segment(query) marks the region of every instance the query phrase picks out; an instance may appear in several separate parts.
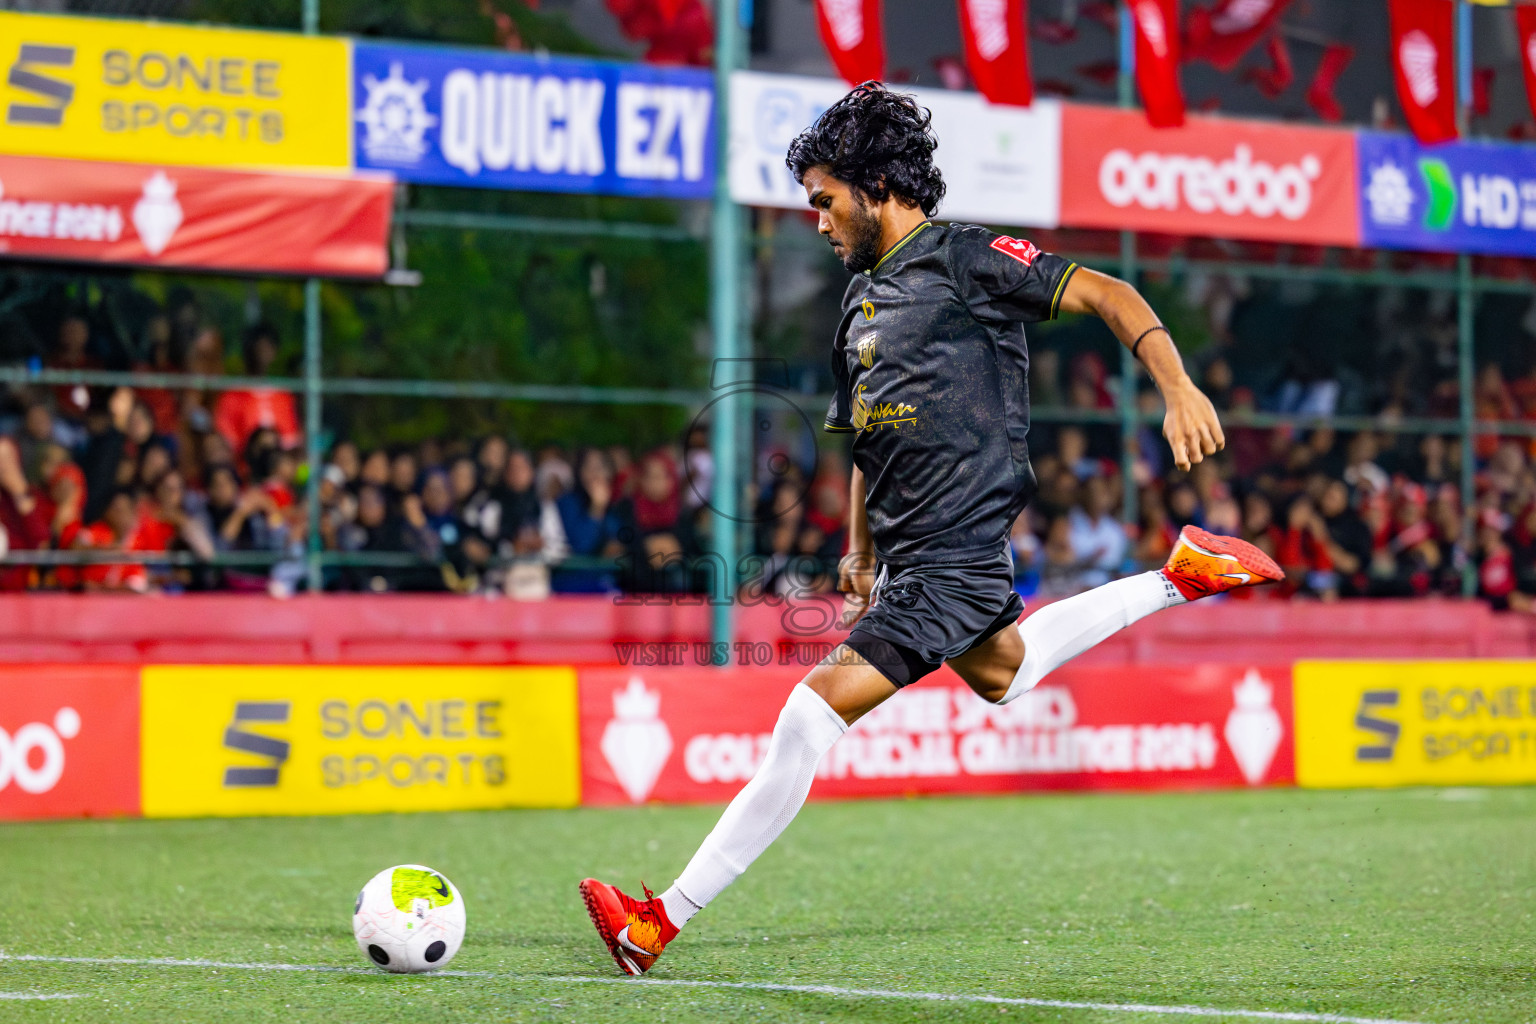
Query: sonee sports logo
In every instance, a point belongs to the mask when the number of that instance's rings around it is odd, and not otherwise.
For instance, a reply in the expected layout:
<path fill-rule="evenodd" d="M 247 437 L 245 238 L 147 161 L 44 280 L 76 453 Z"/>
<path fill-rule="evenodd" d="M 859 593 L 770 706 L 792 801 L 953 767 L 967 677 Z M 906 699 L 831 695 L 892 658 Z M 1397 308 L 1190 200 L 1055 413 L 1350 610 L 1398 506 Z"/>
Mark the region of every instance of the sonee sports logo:
<path fill-rule="evenodd" d="M 223 788 L 277 787 L 281 768 L 289 757 L 290 745 L 287 741 L 243 729 L 246 723 L 287 724 L 290 716 L 290 701 L 241 701 L 236 704 L 233 719 L 224 734 L 223 745 L 226 749 L 255 755 L 269 760 L 269 764 L 261 767 L 239 766 L 226 766 L 223 782 Z"/>
<path fill-rule="evenodd" d="M 81 720 L 77 710 L 66 706 L 55 713 L 52 725 L 35 721 L 23 725 L 12 735 L 0 727 L 0 792 L 13 781 L 21 791 L 31 794 L 41 794 L 51 791 L 62 777 L 65 767 L 65 749 L 62 741 L 74 738 L 80 732 Z"/>
<path fill-rule="evenodd" d="M 1400 693 L 1396 690 L 1368 690 L 1362 693 L 1354 724 L 1356 728 L 1373 735 L 1375 742 L 1358 744 L 1356 751 L 1356 762 L 1392 762 L 1401 732 L 1401 725 L 1393 719 L 1380 717 L 1378 709 L 1398 707 Z"/>
<path fill-rule="evenodd" d="M 73 68 L 76 50 L 72 47 L 22 43 L 16 60 L 9 69 L 7 84 L 13 88 L 31 94 L 37 102 L 11 102 L 6 110 L 5 123 L 9 125 L 31 125 L 56 127 L 62 124 L 64 114 L 74 96 L 74 84 L 38 72 Z"/>

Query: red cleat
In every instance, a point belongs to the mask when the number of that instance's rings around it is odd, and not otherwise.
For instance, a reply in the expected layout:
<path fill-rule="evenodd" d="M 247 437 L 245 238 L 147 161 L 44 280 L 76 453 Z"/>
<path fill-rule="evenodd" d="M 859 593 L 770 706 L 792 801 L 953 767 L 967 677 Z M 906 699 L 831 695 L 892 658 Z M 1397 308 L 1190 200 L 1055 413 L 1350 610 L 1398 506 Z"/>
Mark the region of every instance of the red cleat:
<path fill-rule="evenodd" d="M 1284 574 L 1275 562 L 1254 545 L 1240 539 L 1216 535 L 1191 525 L 1184 527 L 1162 571 L 1165 577 L 1190 601 L 1234 589 L 1283 580 Z"/>
<path fill-rule="evenodd" d="M 679 930 L 672 925 L 660 900 L 641 883 L 646 896 L 644 901 L 636 901 L 613 886 L 588 877 L 580 883 L 579 888 L 592 922 L 620 969 L 627 975 L 638 975 L 650 969 L 668 942 L 675 938 Z"/>

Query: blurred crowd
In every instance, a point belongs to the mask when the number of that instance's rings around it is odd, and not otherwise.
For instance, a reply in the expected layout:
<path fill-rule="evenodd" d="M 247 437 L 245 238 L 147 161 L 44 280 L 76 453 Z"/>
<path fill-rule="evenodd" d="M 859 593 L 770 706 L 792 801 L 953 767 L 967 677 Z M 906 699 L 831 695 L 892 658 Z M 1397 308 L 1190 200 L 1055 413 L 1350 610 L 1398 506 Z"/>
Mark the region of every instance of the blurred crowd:
<path fill-rule="evenodd" d="M 71 565 L 0 562 L 0 589 L 157 591 L 256 590 L 286 594 L 305 587 L 312 527 L 329 559 L 322 575 L 326 590 L 500 593 L 533 600 L 552 592 L 704 592 L 712 589 L 713 465 L 705 428 L 651 450 L 543 445 L 531 450 L 506 437 L 448 438 L 367 450 L 344 438 L 331 444 L 317 470 L 319 507 L 311 516 L 304 442 L 295 395 L 278 389 L 109 388 L 66 385 L 0 391 L 0 552 L 87 551 L 110 557 L 178 553 L 177 563 L 101 560 Z M 1136 495 L 1126 528 L 1119 425 L 1037 422 L 1030 440 L 1040 493 L 1011 531 L 1018 586 L 1024 594 L 1065 595 L 1162 562 L 1182 526 L 1189 523 L 1256 542 L 1287 570 L 1284 585 L 1240 593 L 1246 600 L 1459 594 L 1468 575 L 1481 595 L 1499 607 L 1536 608 L 1536 451 L 1529 438 L 1479 434 L 1474 448 L 1477 501 L 1469 510 L 1460 503 L 1461 448 L 1458 438 L 1381 430 L 1228 428 L 1226 451 L 1186 473 L 1174 469 L 1156 426 L 1157 394 L 1145 388 L 1139 400 L 1150 424 L 1140 428 L 1129 464 Z M 846 542 L 848 467 L 839 441 L 815 458 L 780 447 L 760 452 L 742 501 L 751 532 L 747 585 L 754 594 L 831 591 Z M 218 374 L 229 364 L 219 332 L 172 312 L 151 316 L 132 366 L 140 370 Z M 1112 413 L 1116 386 L 1092 352 L 1064 360 L 1042 345 L 1033 374 L 1035 404 Z M 1491 361 L 1476 374 L 1477 415 L 1484 420 L 1536 420 L 1536 374 L 1511 380 Z M 66 312 L 37 361 L 57 369 L 101 369 L 85 313 Z M 1222 409 L 1255 409 L 1254 391 L 1234 379 L 1231 354 L 1220 348 L 1193 368 Z M 256 323 L 239 340 L 240 366 L 249 377 L 269 374 L 280 343 L 271 327 Z M 1265 403 L 1291 402 L 1289 411 L 1321 413 L 1330 386 L 1279 376 L 1265 392 Z M 1438 402 L 1436 386 L 1400 390 Z M 1443 414 L 1434 406 L 1398 412 Z"/>
<path fill-rule="evenodd" d="M 1162 564 L 1184 524 L 1250 540 L 1277 560 L 1287 575 L 1282 585 L 1234 593 L 1241 600 L 1309 599 L 1461 595 L 1465 572 L 1474 575 L 1478 594 L 1499 607 L 1530 611 L 1536 603 L 1536 469 L 1527 440 L 1489 437 L 1476 467 L 1477 502 L 1470 511 L 1460 500 L 1461 451 L 1458 438 L 1365 431 L 1341 436 L 1327 428 L 1303 431 L 1228 428 L 1226 450 L 1185 472 L 1157 469 L 1168 458 L 1154 429 L 1142 428 L 1133 469 L 1137 495 L 1134 527 L 1122 529 L 1123 477 L 1117 460 L 1090 455 L 1089 429 L 1065 425 L 1054 430 L 1054 446 L 1034 458 L 1040 495 L 1014 526 L 1012 543 L 1023 591 L 1055 596 L 1077 592 L 1128 571 Z"/>

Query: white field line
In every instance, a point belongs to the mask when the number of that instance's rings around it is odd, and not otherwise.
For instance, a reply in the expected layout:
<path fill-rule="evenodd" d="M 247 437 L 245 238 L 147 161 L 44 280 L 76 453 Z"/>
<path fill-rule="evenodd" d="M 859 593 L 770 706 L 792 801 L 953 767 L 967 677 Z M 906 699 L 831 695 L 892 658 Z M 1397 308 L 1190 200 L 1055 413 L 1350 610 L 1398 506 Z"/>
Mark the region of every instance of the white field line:
<path fill-rule="evenodd" d="M 9 1000 L 63 1000 L 81 998 L 79 994 L 49 993 L 0 992 L 0 1001 Z"/>
<path fill-rule="evenodd" d="M 731 982 L 677 979 L 568 976 L 521 976 L 494 972 L 443 970 L 431 972 L 431 976 L 490 978 L 516 983 L 605 984 L 797 993 L 853 998 L 998 1005 L 1214 1018 L 1238 1018 L 1323 1024 L 1423 1024 L 1419 1022 L 1321 1013 L 1231 1009 L 1195 1006 L 1089 1002 L 974 994 L 850 988 L 826 985 L 801 985 L 761 982 Z M 131 967 L 172 967 L 282 972 L 369 974 L 382 973 L 372 968 L 301 964 L 232 962 L 203 959 L 153 958 L 105 958 L 25 955 L 0 952 L 0 962 L 23 962 Z"/>

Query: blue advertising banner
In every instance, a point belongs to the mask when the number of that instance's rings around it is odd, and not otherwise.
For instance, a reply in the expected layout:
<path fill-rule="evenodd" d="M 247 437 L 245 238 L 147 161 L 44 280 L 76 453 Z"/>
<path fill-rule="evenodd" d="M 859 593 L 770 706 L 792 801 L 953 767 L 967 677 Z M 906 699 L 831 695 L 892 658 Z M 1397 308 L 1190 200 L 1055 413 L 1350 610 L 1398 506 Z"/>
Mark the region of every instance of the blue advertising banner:
<path fill-rule="evenodd" d="M 1362 247 L 1373 247 L 1536 257 L 1536 148 L 1512 145 L 1460 143 L 1423 148 L 1407 136 L 1362 132 L 1357 134 Z"/>
<path fill-rule="evenodd" d="M 391 172 L 402 181 L 484 188 L 706 199 L 712 194 L 715 162 L 714 93 L 711 76 L 705 71 L 461 49 L 358 42 L 353 45 L 356 166 Z"/>

